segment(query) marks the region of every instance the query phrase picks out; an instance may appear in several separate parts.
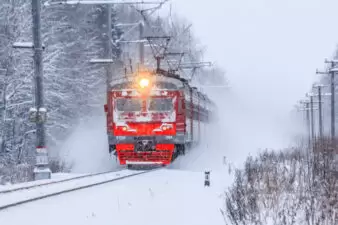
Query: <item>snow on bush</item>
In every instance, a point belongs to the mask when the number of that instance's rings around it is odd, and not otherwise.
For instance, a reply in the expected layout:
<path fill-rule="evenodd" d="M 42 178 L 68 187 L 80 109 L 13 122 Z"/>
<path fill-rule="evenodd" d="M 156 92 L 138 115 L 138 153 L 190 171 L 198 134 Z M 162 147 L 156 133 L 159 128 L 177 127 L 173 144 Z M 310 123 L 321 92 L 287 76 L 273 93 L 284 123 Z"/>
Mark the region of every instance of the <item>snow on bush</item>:
<path fill-rule="evenodd" d="M 223 215 L 229 224 L 255 225 L 262 224 L 287 225 L 294 225 L 338 224 L 338 202 L 337 161 L 334 160 L 334 154 L 327 142 L 324 141 L 315 145 L 315 154 L 309 153 L 306 148 L 289 149 L 277 153 L 273 151 L 265 151 L 256 158 L 250 157 L 247 158 L 244 169 L 235 171 L 235 183 L 225 191 L 225 201 Z"/>
<path fill-rule="evenodd" d="M 33 166 L 28 164 L 23 164 L 7 166 L 0 164 L 0 185 L 11 184 L 25 182 L 33 180 Z"/>

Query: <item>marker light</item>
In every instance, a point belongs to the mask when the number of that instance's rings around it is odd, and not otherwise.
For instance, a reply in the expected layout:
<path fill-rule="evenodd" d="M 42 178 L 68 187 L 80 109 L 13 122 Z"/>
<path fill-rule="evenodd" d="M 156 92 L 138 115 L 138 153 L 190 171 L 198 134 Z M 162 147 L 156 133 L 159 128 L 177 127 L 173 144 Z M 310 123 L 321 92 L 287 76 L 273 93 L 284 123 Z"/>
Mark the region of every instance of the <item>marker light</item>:
<path fill-rule="evenodd" d="M 142 78 L 139 83 L 140 87 L 143 88 L 148 87 L 150 82 L 149 83 L 149 79 L 143 78 Z"/>

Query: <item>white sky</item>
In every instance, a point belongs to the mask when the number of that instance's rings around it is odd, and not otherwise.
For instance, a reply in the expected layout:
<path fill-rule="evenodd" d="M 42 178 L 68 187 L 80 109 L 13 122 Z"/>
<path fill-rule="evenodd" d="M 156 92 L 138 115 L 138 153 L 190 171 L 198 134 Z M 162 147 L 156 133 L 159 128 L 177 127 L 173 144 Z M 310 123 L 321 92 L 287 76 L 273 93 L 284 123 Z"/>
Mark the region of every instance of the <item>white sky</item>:
<path fill-rule="evenodd" d="M 315 74 L 316 68 L 325 69 L 324 58 L 332 58 L 338 41 L 338 0 L 332 0 L 175 0 L 171 0 L 172 11 L 191 22 L 193 26 L 193 32 L 198 39 L 207 49 L 205 60 L 217 62 L 226 72 L 232 88 L 231 93 L 215 91 L 217 102 L 225 119 L 221 122 L 229 135 L 224 137 L 223 131 L 217 131 L 222 137 L 230 147 L 227 147 L 225 155 L 235 154 L 239 159 L 245 157 L 247 152 L 254 152 L 260 148 L 282 148 L 288 146 L 298 132 L 305 132 L 305 128 L 300 128 L 301 121 L 290 121 L 290 113 L 297 101 L 305 97 L 305 93 L 309 91 L 313 82 L 319 79 L 319 75 Z M 169 4 L 161 12 L 168 15 Z"/>
<path fill-rule="evenodd" d="M 338 0 L 207 0 L 172 0 L 173 11 L 192 22 L 195 35 L 207 48 L 206 60 L 217 61 L 227 72 L 227 76 L 234 88 L 245 96 L 261 103 L 267 103 L 276 109 L 288 112 L 296 101 L 302 98 L 318 75 L 314 75 L 316 68 L 324 68 L 324 58 L 330 58 L 333 54 L 335 47 L 338 42 L 338 31 L 337 27 L 338 16 L 337 12 L 338 6 Z"/>

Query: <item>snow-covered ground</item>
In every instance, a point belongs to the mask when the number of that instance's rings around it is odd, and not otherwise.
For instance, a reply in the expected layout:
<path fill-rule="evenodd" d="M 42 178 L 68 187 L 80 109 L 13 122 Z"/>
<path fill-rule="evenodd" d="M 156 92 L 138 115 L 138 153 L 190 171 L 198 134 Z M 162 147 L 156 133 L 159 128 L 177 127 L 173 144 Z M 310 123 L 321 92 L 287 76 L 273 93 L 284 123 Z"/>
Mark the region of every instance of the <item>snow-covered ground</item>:
<path fill-rule="evenodd" d="M 51 179 L 47 180 L 41 180 L 28 182 L 16 184 L 12 185 L 13 184 L 5 185 L 0 185 L 0 193 L 1 191 L 12 190 L 16 190 L 14 189 L 29 187 L 37 185 L 50 183 L 52 182 L 56 182 L 64 180 L 82 176 L 86 175 L 88 174 L 84 174 L 66 173 L 52 173 L 51 175 Z"/>
<path fill-rule="evenodd" d="M 83 225 L 92 224 L 108 225 L 115 224 L 124 225 L 122 224 L 155 225 L 173 225 L 190 224 L 194 225 L 203 224 L 225 224 L 221 212 L 223 187 L 231 180 L 223 173 L 211 172 L 211 187 L 204 187 L 204 173 L 169 169 L 162 169 L 154 172 L 123 180 L 79 191 L 61 195 L 51 198 L 41 200 L 13 208 L 8 209 L 0 212 L 0 224 L 9 224 L 14 225 L 19 224 L 32 225 L 39 221 L 43 221 L 49 225 L 72 224 L 79 224 Z"/>
<path fill-rule="evenodd" d="M 135 171 L 125 170 L 123 171 L 115 172 L 88 177 L 83 177 L 85 178 L 71 180 L 64 182 L 58 183 L 54 183 L 47 185 L 39 186 L 32 188 L 0 194 L 0 207 L 5 206 L 9 204 L 15 204 L 15 203 L 39 197 L 61 192 L 63 191 L 81 187 L 97 183 L 99 183 L 114 179 L 118 179 L 118 178 L 130 175 L 137 173 L 141 173 L 144 171 Z"/>

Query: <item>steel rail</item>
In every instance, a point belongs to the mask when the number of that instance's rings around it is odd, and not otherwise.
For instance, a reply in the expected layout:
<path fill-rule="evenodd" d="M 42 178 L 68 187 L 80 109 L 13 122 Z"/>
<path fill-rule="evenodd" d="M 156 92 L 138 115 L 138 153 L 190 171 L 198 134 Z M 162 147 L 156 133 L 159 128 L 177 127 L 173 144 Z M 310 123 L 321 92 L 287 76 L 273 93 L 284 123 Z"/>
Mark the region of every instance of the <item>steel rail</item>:
<path fill-rule="evenodd" d="M 27 186 L 20 187 L 6 190 L 2 190 L 0 191 L 0 195 L 3 194 L 29 189 L 45 186 L 53 184 L 57 184 L 61 183 L 85 178 L 90 177 L 106 174 L 112 173 L 115 172 L 119 172 L 117 171 L 108 171 L 106 172 L 102 172 L 93 174 L 83 175 L 76 177 L 69 178 L 61 180 L 53 181 L 45 183 L 38 184 Z"/>
<path fill-rule="evenodd" d="M 29 203 L 43 199 L 52 197 L 67 193 L 76 191 L 101 185 L 125 179 L 152 172 L 154 172 L 163 168 L 157 168 L 155 169 L 154 169 L 137 173 L 135 173 L 121 177 L 113 178 L 95 183 L 81 186 L 64 190 L 55 192 L 53 193 L 43 195 L 20 201 L 0 206 L 0 211 L 10 208 L 28 203 Z M 111 172 L 104 172 L 107 173 L 113 173 Z"/>

